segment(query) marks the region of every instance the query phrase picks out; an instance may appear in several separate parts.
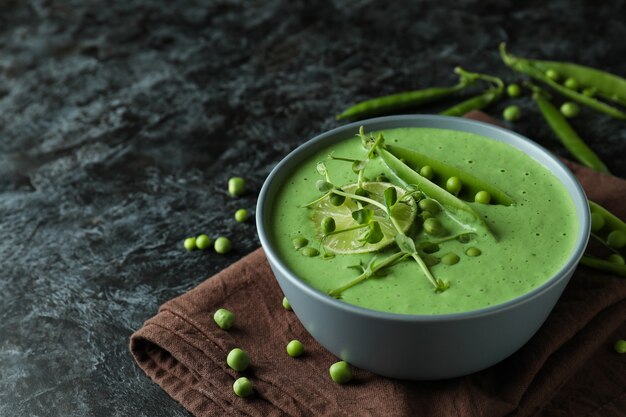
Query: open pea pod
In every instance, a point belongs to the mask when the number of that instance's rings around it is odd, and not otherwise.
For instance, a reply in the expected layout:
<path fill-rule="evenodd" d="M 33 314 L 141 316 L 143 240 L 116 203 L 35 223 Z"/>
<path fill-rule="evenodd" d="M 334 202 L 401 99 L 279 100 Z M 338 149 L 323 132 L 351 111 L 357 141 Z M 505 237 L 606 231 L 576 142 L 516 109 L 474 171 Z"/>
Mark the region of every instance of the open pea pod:
<path fill-rule="evenodd" d="M 605 245 L 615 250 L 620 250 L 626 253 L 626 224 L 621 220 L 606 209 L 593 201 L 589 201 L 589 205 L 592 217 L 592 233 L 595 238 L 599 240 Z"/>
<path fill-rule="evenodd" d="M 453 217 L 467 228 L 482 232 L 486 235 L 496 237 L 480 214 L 466 203 L 448 192 L 419 174 L 389 151 L 383 148 L 378 148 L 377 151 L 382 160 L 389 169 L 402 181 L 407 185 L 416 185 L 424 195 L 437 201 L 446 208 Z"/>
<path fill-rule="evenodd" d="M 431 166 L 435 173 L 435 178 L 441 187 L 445 185 L 446 180 L 451 177 L 459 177 L 463 182 L 463 187 L 459 196 L 466 200 L 474 201 L 474 196 L 480 191 L 486 191 L 492 196 L 492 201 L 498 204 L 509 206 L 513 204 L 513 200 L 503 191 L 496 187 L 454 166 L 407 148 L 386 144 L 384 148 L 397 158 L 405 161 L 413 169 L 418 169 L 424 166 Z M 442 187 L 442 191 L 446 192 Z"/>
<path fill-rule="evenodd" d="M 500 54 L 504 63 L 515 71 L 523 73 L 548 85 L 562 95 L 603 113 L 622 120 L 626 119 L 626 113 L 615 107 L 566 87 L 549 78 L 546 74 L 547 69 L 553 69 L 567 78 L 575 78 L 583 87 L 591 88 L 600 93 L 601 96 L 621 104 L 626 103 L 626 80 L 615 75 L 591 68 L 575 64 L 525 59 L 507 53 L 505 44 L 500 45 Z"/>

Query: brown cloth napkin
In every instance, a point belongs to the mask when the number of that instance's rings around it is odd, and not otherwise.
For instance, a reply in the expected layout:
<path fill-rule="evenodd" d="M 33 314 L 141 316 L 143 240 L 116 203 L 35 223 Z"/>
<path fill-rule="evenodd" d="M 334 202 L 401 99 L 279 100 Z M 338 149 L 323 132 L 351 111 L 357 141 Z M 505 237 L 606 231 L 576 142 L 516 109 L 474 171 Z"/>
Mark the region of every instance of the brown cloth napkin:
<path fill-rule="evenodd" d="M 626 416 L 626 355 L 619 355 L 611 349 L 615 340 L 626 337 L 626 279 L 579 267 L 552 313 L 536 335 L 514 355 L 489 369 L 464 377 L 434 382 L 409 382 L 382 377 L 355 368 L 353 382 L 340 386 L 329 380 L 328 367 L 338 359 L 320 346 L 301 325 L 294 313 L 284 310 L 281 304 L 283 295 L 272 274 L 263 252 L 259 249 L 187 293 L 165 303 L 156 315 L 131 337 L 130 349 L 139 366 L 170 395 L 196 416 L 512 416 Z M 622 218 L 626 218 L 626 181 L 569 163 L 590 198 L 605 206 Z M 236 346 L 248 351 L 252 365 L 245 373 L 254 383 L 255 395 L 239 399 L 233 394 L 232 385 L 239 374 L 226 366 L 226 354 Z M 224 306 L 237 314 L 236 325 L 228 331 L 221 330 L 212 320 L 213 311 Z M 305 356 L 295 359 L 286 355 L 285 347 L 292 338 L 302 341 L 306 348 Z M 473 118 L 491 122 L 484 114 L 471 114 Z"/>

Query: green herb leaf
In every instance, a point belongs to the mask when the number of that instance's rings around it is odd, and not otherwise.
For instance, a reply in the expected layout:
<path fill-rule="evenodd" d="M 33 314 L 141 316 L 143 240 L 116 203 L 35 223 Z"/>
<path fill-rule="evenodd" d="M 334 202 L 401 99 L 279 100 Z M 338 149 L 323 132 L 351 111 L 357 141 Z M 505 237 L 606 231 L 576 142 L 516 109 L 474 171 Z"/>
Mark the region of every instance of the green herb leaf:
<path fill-rule="evenodd" d="M 388 187 L 384 192 L 384 197 L 385 203 L 388 209 L 390 210 L 397 201 L 397 192 L 395 188 L 396 187 Z"/>
<path fill-rule="evenodd" d="M 415 254 L 417 253 L 414 241 L 409 237 L 403 234 L 398 233 L 395 237 L 396 242 L 400 250 L 404 253 L 411 254 Z"/>
<path fill-rule="evenodd" d="M 383 239 L 384 235 L 380 226 L 379 222 L 373 221 L 368 224 L 368 230 L 364 235 L 359 241 L 366 243 L 374 244 L 379 242 Z"/>
<path fill-rule="evenodd" d="M 352 212 L 352 216 L 355 221 L 359 224 L 364 224 L 369 223 L 372 219 L 374 214 L 373 210 L 365 208 L 358 210 Z"/>
<path fill-rule="evenodd" d="M 321 162 L 320 162 L 316 165 L 316 169 L 319 174 L 325 177 L 328 175 L 327 170 L 325 163 Z"/>
<path fill-rule="evenodd" d="M 316 186 L 319 191 L 322 192 L 327 192 L 333 189 L 334 189 L 334 185 L 332 183 L 322 180 L 317 180 L 316 182 Z"/>

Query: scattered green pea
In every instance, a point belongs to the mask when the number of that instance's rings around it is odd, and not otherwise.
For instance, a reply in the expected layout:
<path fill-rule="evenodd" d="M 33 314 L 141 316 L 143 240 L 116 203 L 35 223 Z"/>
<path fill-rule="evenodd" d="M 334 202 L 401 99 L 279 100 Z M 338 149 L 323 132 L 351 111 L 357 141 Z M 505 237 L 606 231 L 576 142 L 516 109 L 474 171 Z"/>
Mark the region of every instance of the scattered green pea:
<path fill-rule="evenodd" d="M 618 353 L 622 354 L 626 353 L 626 340 L 622 339 L 618 340 L 617 340 L 614 345 L 614 350 Z"/>
<path fill-rule="evenodd" d="M 521 89 L 519 85 L 515 84 L 511 84 L 507 86 L 507 92 L 508 96 L 513 98 L 518 97 L 521 95 Z"/>
<path fill-rule="evenodd" d="M 625 258 L 616 253 L 612 253 L 614 254 L 609 255 L 608 260 L 609 261 L 617 264 L 624 265 L 626 264 Z"/>
<path fill-rule="evenodd" d="M 234 216 L 236 221 L 239 222 L 244 222 L 248 219 L 249 215 L 249 211 L 243 208 L 236 211 Z"/>
<path fill-rule="evenodd" d="M 241 372 L 248 368 L 250 361 L 248 354 L 243 350 L 239 348 L 233 348 L 227 356 L 227 362 L 228 366 L 237 371 Z"/>
<path fill-rule="evenodd" d="M 210 246 L 211 242 L 211 239 L 205 234 L 201 234 L 195 238 L 195 244 L 197 248 L 202 250 L 206 249 Z"/>
<path fill-rule="evenodd" d="M 475 247 L 471 247 L 466 250 L 466 255 L 472 257 L 476 257 L 481 255 L 481 250 Z"/>
<path fill-rule="evenodd" d="M 309 242 L 308 239 L 307 239 L 303 237 L 297 237 L 292 240 L 293 247 L 297 250 L 301 249 L 306 246 L 307 246 Z"/>
<path fill-rule="evenodd" d="M 419 174 L 423 177 L 429 180 L 431 180 L 434 176 L 434 171 L 432 167 L 428 165 L 424 165 L 419 171 Z"/>
<path fill-rule="evenodd" d="M 253 392 L 253 384 L 248 378 L 244 377 L 240 377 L 234 382 L 233 386 L 233 390 L 236 395 L 240 397 L 245 397 L 250 396 Z"/>
<path fill-rule="evenodd" d="M 441 262 L 444 264 L 449 265 L 453 265 L 459 262 L 460 258 L 457 254 L 451 252 L 441 257 Z"/>
<path fill-rule="evenodd" d="M 439 235 L 443 233 L 444 229 L 443 225 L 441 223 L 437 218 L 433 217 L 425 219 L 423 225 L 424 229 L 428 234 L 433 235 Z"/>
<path fill-rule="evenodd" d="M 489 204 L 491 200 L 491 196 L 489 192 L 483 190 L 476 193 L 475 198 L 475 202 L 483 204 Z"/>
<path fill-rule="evenodd" d="M 558 81 L 560 77 L 560 75 L 557 71 L 552 69 L 548 69 L 545 74 L 548 78 L 554 81 Z"/>
<path fill-rule="evenodd" d="M 288 297 L 283 297 L 282 304 L 285 310 L 290 311 L 292 311 L 292 308 L 287 298 Z"/>
<path fill-rule="evenodd" d="M 233 177 L 228 180 L 228 191 L 231 196 L 237 196 L 242 195 L 245 191 L 245 181 L 243 178 L 239 177 Z"/>
<path fill-rule="evenodd" d="M 425 199 L 420 200 L 418 204 L 420 208 L 424 211 L 430 212 L 432 215 L 439 213 L 440 209 L 440 207 L 438 203 L 434 200 L 429 198 L 425 198 Z"/>
<path fill-rule="evenodd" d="M 591 231 L 593 232 L 597 232 L 603 228 L 605 224 L 605 220 L 604 218 L 600 213 L 592 212 L 590 217 L 591 221 Z"/>
<path fill-rule="evenodd" d="M 455 195 L 457 195 L 460 191 L 462 187 L 462 182 L 458 177 L 454 176 L 447 179 L 446 184 L 446 189 L 451 193 Z"/>
<path fill-rule="evenodd" d="M 319 255 L 319 251 L 317 249 L 310 247 L 306 247 L 301 250 L 301 252 L 302 254 L 307 257 L 315 257 Z"/>
<path fill-rule="evenodd" d="M 352 372 L 348 363 L 344 361 L 339 361 L 330 366 L 329 371 L 331 379 L 335 382 L 340 384 L 344 384 L 352 379 Z"/>
<path fill-rule="evenodd" d="M 623 232 L 619 230 L 613 230 L 607 237 L 607 245 L 612 248 L 619 249 L 625 246 L 626 246 L 626 233 Z"/>
<path fill-rule="evenodd" d="M 217 325 L 221 328 L 225 330 L 231 328 L 234 323 L 235 319 L 235 314 L 232 312 L 224 308 L 219 308 L 214 314 L 213 318 Z"/>
<path fill-rule="evenodd" d="M 511 105 L 511 106 L 506 107 L 503 112 L 503 117 L 506 121 L 513 122 L 519 120 L 521 117 L 521 111 L 519 107 L 515 105 Z"/>
<path fill-rule="evenodd" d="M 564 85 L 567 88 L 573 90 L 577 90 L 579 87 L 579 85 L 576 79 L 571 77 L 565 80 Z"/>
<path fill-rule="evenodd" d="M 331 233 L 335 230 L 336 226 L 336 223 L 333 217 L 326 217 L 322 220 L 321 225 L 321 229 L 324 235 L 325 234 Z"/>
<path fill-rule="evenodd" d="M 231 251 L 232 247 L 232 244 L 230 240 L 226 237 L 219 237 L 215 240 L 214 244 L 214 248 L 216 252 L 221 254 L 225 254 Z"/>
<path fill-rule="evenodd" d="M 290 357 L 297 357 L 301 356 L 304 352 L 304 346 L 300 341 L 296 340 L 292 340 L 287 344 L 286 349 L 287 352 Z"/>
<path fill-rule="evenodd" d="M 192 250 L 196 249 L 196 238 L 192 237 L 191 237 L 184 239 L 184 245 L 185 249 L 189 251 L 194 251 Z"/>
<path fill-rule="evenodd" d="M 566 102 L 561 105 L 560 110 L 561 113 L 568 118 L 572 118 L 577 116 L 580 112 L 580 108 L 579 107 L 576 103 L 570 102 Z"/>
<path fill-rule="evenodd" d="M 333 193 L 329 196 L 329 200 L 333 206 L 341 206 L 344 202 L 346 197 L 338 194 Z"/>

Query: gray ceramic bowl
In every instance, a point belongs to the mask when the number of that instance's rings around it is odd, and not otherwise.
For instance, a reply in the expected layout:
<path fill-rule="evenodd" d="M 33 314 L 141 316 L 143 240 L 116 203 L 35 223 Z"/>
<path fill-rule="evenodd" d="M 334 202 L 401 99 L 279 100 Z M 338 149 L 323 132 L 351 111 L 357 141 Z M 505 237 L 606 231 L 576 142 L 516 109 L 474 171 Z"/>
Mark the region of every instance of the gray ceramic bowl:
<path fill-rule="evenodd" d="M 568 169 L 546 150 L 525 137 L 492 125 L 460 118 L 424 115 L 407 115 L 371 119 L 333 129 L 310 140 L 292 152 L 275 167 L 268 177 L 260 193 L 256 216 L 259 237 L 277 281 L 303 325 L 319 343 L 337 356 L 356 366 L 384 376 L 406 379 L 425 380 L 440 379 L 466 375 L 493 365 L 515 352 L 533 336 L 546 319 L 568 282 L 587 244 L 590 230 L 589 211 L 585 194 L 576 179 Z M 523 151 L 549 169 L 565 186 L 574 201 L 579 227 L 575 248 L 568 260 L 557 273 L 538 288 L 508 302 L 478 310 L 454 314 L 432 315 L 401 315 L 370 310 L 345 303 L 330 297 L 304 283 L 288 269 L 277 254 L 269 232 L 272 226 L 270 218 L 275 194 L 298 164 L 313 153 L 330 144 L 355 135 L 360 125 L 364 125 L 367 131 L 406 127 L 423 127 L 449 129 L 473 133 L 507 143 Z"/>

